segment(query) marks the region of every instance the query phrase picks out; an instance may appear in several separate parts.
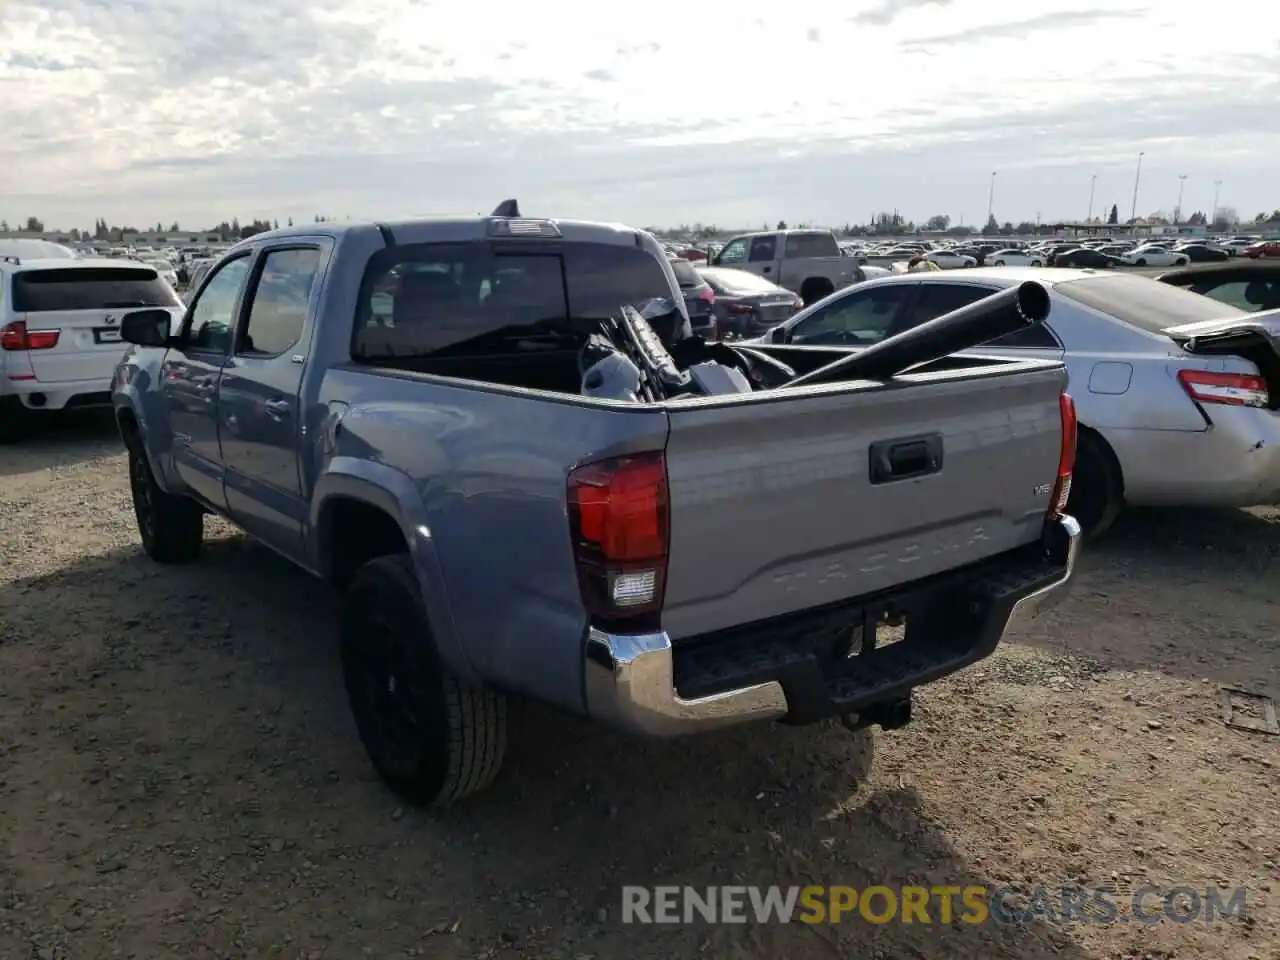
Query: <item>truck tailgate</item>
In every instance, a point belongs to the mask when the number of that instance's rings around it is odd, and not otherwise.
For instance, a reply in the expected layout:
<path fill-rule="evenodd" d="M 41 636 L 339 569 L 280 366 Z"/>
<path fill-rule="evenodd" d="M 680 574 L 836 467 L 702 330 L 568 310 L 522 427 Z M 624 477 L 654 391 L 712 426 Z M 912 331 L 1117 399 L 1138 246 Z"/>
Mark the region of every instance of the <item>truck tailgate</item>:
<path fill-rule="evenodd" d="M 1056 477 L 1061 444 L 1059 398 L 1067 379 L 1062 367 L 1047 367 L 1000 373 L 967 371 L 946 378 L 905 376 L 890 387 L 848 384 L 772 391 L 745 402 L 701 401 L 671 404 L 667 462 L 670 497 L 670 550 L 662 626 L 674 640 L 884 590 L 1012 549 L 1039 537 Z M 883 479 L 886 453 L 898 472 L 929 471 L 928 460 L 939 460 L 936 471 L 903 479 Z M 873 460 L 882 478 L 873 483 Z"/>

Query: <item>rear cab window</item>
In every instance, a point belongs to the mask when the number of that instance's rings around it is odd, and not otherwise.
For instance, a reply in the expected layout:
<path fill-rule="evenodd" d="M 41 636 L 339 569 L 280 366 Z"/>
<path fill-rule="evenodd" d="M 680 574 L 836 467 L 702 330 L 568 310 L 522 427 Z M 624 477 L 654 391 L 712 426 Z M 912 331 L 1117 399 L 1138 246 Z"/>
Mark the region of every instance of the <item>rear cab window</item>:
<path fill-rule="evenodd" d="M 365 273 L 352 340 L 352 358 L 360 363 L 409 358 L 488 356 L 552 349 L 572 349 L 624 304 L 638 305 L 655 298 L 671 298 L 672 290 L 659 260 L 638 247 L 593 243 L 561 243 L 528 247 L 528 252 L 505 245 L 498 249 L 486 242 L 403 245 L 374 254 Z M 657 329 L 667 339 L 673 331 Z"/>
<path fill-rule="evenodd" d="M 156 270 L 146 267 L 71 267 L 63 268 L 25 270 L 13 276 L 13 310 L 17 313 L 33 313 L 142 307 L 182 307 L 181 302 L 170 286 L 160 278 Z"/>
<path fill-rule="evenodd" d="M 1114 275 L 1092 277 L 1056 282 L 1054 292 L 1075 302 L 1149 333 L 1160 334 L 1172 327 L 1188 323 L 1228 318 L 1245 312 L 1215 300 L 1144 277 Z"/>
<path fill-rule="evenodd" d="M 784 259 L 792 259 L 822 257 L 837 257 L 841 255 L 838 244 L 833 234 L 826 232 L 792 232 L 787 234 L 784 251 Z"/>

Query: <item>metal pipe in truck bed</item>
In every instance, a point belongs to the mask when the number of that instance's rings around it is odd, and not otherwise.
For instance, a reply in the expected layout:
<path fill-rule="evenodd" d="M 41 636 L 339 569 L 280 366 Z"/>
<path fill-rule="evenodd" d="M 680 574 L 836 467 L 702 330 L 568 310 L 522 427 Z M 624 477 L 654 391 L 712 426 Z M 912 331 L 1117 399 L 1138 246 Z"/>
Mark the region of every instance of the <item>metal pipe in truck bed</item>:
<path fill-rule="evenodd" d="M 947 356 L 964 349 L 969 349 L 1043 321 L 1049 315 L 1050 301 L 1046 287 L 1034 281 L 1025 281 L 1018 285 L 999 292 L 886 339 L 857 353 L 801 376 L 787 384 L 787 388 L 840 380 L 859 379 L 881 380 L 890 378 L 911 367 Z"/>

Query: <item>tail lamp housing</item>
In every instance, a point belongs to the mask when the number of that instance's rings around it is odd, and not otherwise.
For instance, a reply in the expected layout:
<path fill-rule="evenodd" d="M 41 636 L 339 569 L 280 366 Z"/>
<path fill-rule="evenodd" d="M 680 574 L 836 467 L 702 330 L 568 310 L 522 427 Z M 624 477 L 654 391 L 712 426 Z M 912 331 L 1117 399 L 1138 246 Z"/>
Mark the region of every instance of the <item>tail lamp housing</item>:
<path fill-rule="evenodd" d="M 1073 398 L 1064 391 L 1059 398 L 1061 433 L 1060 455 L 1056 480 L 1051 499 L 1050 517 L 1055 520 L 1064 515 L 1071 491 L 1072 479 L 1076 453 L 1078 428 L 1076 412 Z"/>
<path fill-rule="evenodd" d="M 579 466 L 568 475 L 567 498 L 571 537 L 583 603 L 594 622 L 626 620 L 657 613 L 662 607 L 669 547 L 669 497 L 665 456 L 660 453 L 646 453 L 608 459 Z"/>
<path fill-rule="evenodd" d="M 9 323 L 0 328 L 0 349 L 9 352 L 49 349 L 57 346 L 60 335 L 60 330 L 29 330 L 25 321 L 17 320 Z"/>
<path fill-rule="evenodd" d="M 1263 377 L 1245 374 L 1212 372 L 1202 370 L 1184 369 L 1177 372 L 1177 379 L 1184 390 L 1192 400 L 1200 403 L 1267 408 L 1270 401 L 1267 385 Z"/>

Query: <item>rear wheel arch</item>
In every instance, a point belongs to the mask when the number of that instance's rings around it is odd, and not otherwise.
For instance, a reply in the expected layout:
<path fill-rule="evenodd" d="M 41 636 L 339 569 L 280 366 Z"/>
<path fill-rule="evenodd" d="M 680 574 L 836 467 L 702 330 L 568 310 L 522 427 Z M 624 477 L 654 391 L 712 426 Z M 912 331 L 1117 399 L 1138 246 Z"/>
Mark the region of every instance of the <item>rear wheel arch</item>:
<path fill-rule="evenodd" d="M 338 588 L 345 587 L 364 564 L 378 557 L 410 553 L 410 545 L 399 521 L 383 507 L 355 496 L 337 494 L 326 499 L 320 509 L 318 527 L 320 567 L 326 578 Z"/>

